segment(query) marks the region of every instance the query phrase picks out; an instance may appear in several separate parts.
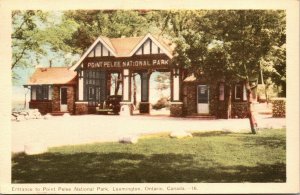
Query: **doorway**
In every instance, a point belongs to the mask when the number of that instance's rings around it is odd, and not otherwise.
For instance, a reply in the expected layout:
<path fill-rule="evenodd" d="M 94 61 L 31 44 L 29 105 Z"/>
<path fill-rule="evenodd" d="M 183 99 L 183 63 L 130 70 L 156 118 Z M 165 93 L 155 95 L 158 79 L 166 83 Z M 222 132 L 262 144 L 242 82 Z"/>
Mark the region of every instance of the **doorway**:
<path fill-rule="evenodd" d="M 60 111 L 62 112 L 66 112 L 68 111 L 67 104 L 67 88 L 65 87 L 61 87 L 60 90 Z"/>
<path fill-rule="evenodd" d="M 209 89 L 208 85 L 198 85 L 197 88 L 197 113 L 200 114 L 209 114 Z"/>

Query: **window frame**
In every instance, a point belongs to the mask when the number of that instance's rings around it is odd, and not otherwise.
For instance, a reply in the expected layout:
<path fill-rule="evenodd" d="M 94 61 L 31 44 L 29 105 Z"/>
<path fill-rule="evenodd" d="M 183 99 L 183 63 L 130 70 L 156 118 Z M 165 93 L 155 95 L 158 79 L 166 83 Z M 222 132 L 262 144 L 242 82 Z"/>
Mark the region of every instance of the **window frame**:
<path fill-rule="evenodd" d="M 39 86 L 35 86 L 35 87 L 36 98 L 34 98 L 38 101 L 49 100 L 49 86 L 47 85 L 37 85 Z"/>
<path fill-rule="evenodd" d="M 234 96 L 235 100 L 243 101 L 244 86 L 241 84 L 237 84 L 236 83 L 235 88 L 234 92 L 235 90 Z M 238 87 L 240 87 L 241 93 L 239 90 L 238 92 Z M 240 97 L 236 96 L 239 94 L 240 94 Z"/>

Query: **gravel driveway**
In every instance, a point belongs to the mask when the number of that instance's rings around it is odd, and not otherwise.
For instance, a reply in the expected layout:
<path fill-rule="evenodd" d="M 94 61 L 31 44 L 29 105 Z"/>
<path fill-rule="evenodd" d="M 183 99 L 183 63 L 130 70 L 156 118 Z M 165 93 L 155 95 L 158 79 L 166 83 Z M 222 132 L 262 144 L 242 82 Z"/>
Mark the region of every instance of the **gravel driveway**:
<path fill-rule="evenodd" d="M 41 142 L 49 147 L 73 144 L 80 144 L 97 142 L 118 141 L 121 137 L 130 135 L 137 136 L 141 135 L 161 132 L 182 131 L 182 130 L 191 132 L 198 131 L 211 131 L 216 130 L 236 132 L 241 131 L 250 132 L 249 119 L 223 119 L 209 120 L 193 118 L 174 118 L 166 116 L 129 116 L 91 115 L 85 115 L 81 116 L 71 116 L 65 117 L 59 116 L 48 119 L 35 119 L 18 122 L 12 121 L 12 152 L 23 152 L 25 144 L 37 142 Z M 272 118 L 268 115 L 259 115 L 257 119 L 260 128 L 278 128 L 285 127 L 285 118 L 280 118 L 276 119 Z"/>

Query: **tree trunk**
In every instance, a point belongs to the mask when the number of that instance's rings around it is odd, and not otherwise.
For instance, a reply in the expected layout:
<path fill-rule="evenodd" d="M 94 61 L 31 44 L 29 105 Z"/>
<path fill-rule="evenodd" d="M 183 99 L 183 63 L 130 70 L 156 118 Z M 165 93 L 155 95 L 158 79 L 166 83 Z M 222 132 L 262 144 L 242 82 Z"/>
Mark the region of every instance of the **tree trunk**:
<path fill-rule="evenodd" d="M 256 134 L 257 130 L 257 122 L 255 118 L 253 105 L 252 92 L 249 82 L 249 80 L 247 80 L 246 79 L 245 84 L 247 95 L 248 114 L 251 130 L 252 134 Z"/>
<path fill-rule="evenodd" d="M 268 87 L 265 83 L 264 86 L 265 92 L 265 96 L 267 104 L 269 103 L 269 102 L 268 91 L 267 93 L 268 89 Z"/>
<path fill-rule="evenodd" d="M 25 97 L 24 102 L 24 109 L 26 109 L 27 99 L 27 95 L 29 91 L 29 90 L 28 88 L 26 92 L 25 90 L 24 99 Z"/>

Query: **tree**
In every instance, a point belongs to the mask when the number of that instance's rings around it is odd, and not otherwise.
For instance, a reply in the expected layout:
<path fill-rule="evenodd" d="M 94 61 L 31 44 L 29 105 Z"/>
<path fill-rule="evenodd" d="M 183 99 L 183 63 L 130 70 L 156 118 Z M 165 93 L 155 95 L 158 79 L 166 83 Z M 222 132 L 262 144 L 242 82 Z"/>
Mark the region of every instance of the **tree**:
<path fill-rule="evenodd" d="M 24 68 L 30 66 L 33 62 L 29 60 L 34 56 L 38 57 L 40 55 L 44 54 L 44 50 L 41 46 L 42 39 L 40 38 L 39 33 L 40 32 L 37 28 L 38 23 L 45 21 L 46 16 L 47 14 L 40 11 L 12 11 L 12 24 L 13 32 L 11 36 L 12 38 L 12 60 L 11 69 L 13 70 L 16 68 Z M 13 72 L 13 79 L 17 79 L 18 76 Z"/>
<path fill-rule="evenodd" d="M 160 72 L 155 78 L 154 80 L 157 82 L 157 86 L 155 88 L 159 91 L 161 98 L 163 95 L 163 91 L 169 88 L 170 86 L 170 75 L 171 74 L 167 73 Z"/>
<path fill-rule="evenodd" d="M 40 60 L 46 56 L 50 57 L 48 51 L 51 50 L 57 52 L 70 52 L 71 50 L 69 46 L 64 42 L 65 39 L 70 38 L 70 36 L 76 28 L 76 24 L 69 20 L 64 20 L 60 21 L 57 17 L 57 13 L 52 12 L 48 12 L 28 10 L 29 11 L 12 11 L 12 24 L 13 32 L 11 36 L 12 38 L 12 62 L 11 67 L 13 75 L 13 82 L 17 81 L 18 77 L 15 70 L 19 68 L 27 68 L 34 67 L 34 65 L 39 64 Z"/>
<path fill-rule="evenodd" d="M 215 28 L 220 29 L 220 33 L 216 34 L 219 39 L 227 47 L 223 47 L 228 51 L 228 62 L 227 66 L 231 66 L 232 70 L 236 73 L 236 79 L 243 80 L 246 87 L 249 116 L 250 124 L 252 133 L 256 133 L 257 126 L 253 112 L 252 99 L 252 87 L 253 89 L 252 83 L 257 80 L 260 70 L 261 60 L 265 58 L 274 46 L 278 44 L 278 31 L 281 31 L 282 24 L 284 17 L 284 13 L 280 11 L 250 10 L 240 10 L 236 11 L 228 11 L 221 14 L 217 13 L 219 16 L 219 21 L 215 27 Z"/>
<path fill-rule="evenodd" d="M 154 15 L 150 12 L 137 11 L 131 10 L 78 10 L 74 11 L 68 11 L 64 12 L 64 15 L 67 20 L 72 20 L 79 26 L 76 30 L 72 35 L 72 37 L 66 38 L 65 43 L 73 49 L 73 53 L 81 53 L 85 51 L 99 36 L 107 36 L 111 38 L 118 38 L 123 36 L 128 37 L 145 35 L 149 30 L 156 31 L 157 29 L 153 23 L 153 19 Z"/>
<path fill-rule="evenodd" d="M 180 31 L 174 30 L 175 34 L 177 33 L 178 37 L 176 53 L 174 60 L 174 64 L 185 64 L 193 72 L 203 73 L 203 75 L 216 75 L 220 78 L 226 79 L 226 82 L 231 83 L 238 81 L 243 81 L 247 91 L 247 98 L 250 124 L 252 133 L 256 133 L 256 122 L 252 110 L 252 83 L 257 80 L 260 70 L 262 64 L 262 60 L 269 56 L 273 48 L 278 45 L 280 41 L 285 40 L 285 11 L 247 10 L 235 10 L 225 11 L 221 11 L 209 11 L 205 13 L 197 14 L 193 16 L 192 23 L 184 29 L 179 27 Z M 276 66 L 280 71 L 285 70 L 285 64 L 280 62 L 281 66 Z M 263 68 L 276 69 L 272 66 L 263 64 Z M 178 21 L 175 20 L 172 25 L 177 25 Z M 285 54 L 283 54 L 281 59 L 285 59 Z"/>

